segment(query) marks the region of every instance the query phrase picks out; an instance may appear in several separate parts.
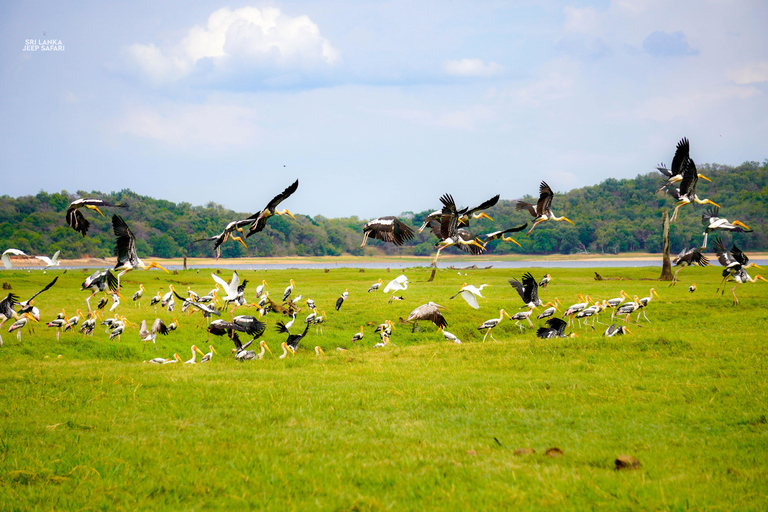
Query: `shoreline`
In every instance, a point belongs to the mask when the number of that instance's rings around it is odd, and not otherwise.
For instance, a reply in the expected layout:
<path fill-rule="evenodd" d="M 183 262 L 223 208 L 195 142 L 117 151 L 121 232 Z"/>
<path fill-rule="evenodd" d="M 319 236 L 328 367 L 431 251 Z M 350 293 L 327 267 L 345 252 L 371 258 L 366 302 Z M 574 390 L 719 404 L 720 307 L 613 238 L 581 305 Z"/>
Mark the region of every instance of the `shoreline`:
<path fill-rule="evenodd" d="M 213 258 L 187 258 L 187 267 L 201 266 L 230 265 L 280 265 L 285 266 L 296 265 L 354 263 L 378 264 L 395 263 L 416 263 L 422 265 L 432 260 L 432 256 L 360 256 L 345 255 L 337 257 L 328 256 L 318 257 L 299 257 L 225 258 L 217 260 Z M 443 263 L 464 264 L 481 264 L 487 262 L 519 262 L 524 263 L 588 261 L 597 262 L 623 261 L 634 262 L 662 261 L 662 253 L 620 253 L 615 255 L 597 254 L 587 254 L 565 255 L 560 254 L 544 255 L 505 255 L 473 257 L 462 255 L 445 255 L 438 260 Z M 84 267 L 114 267 L 117 258 L 88 258 L 62 259 L 59 268 Z M 45 263 L 35 258 L 11 257 L 14 267 L 44 267 Z M 180 266 L 184 264 L 184 258 L 154 259 L 146 258 L 146 262 L 155 261 L 161 265 Z M 754 253 L 749 256 L 754 260 L 768 259 L 768 253 Z"/>

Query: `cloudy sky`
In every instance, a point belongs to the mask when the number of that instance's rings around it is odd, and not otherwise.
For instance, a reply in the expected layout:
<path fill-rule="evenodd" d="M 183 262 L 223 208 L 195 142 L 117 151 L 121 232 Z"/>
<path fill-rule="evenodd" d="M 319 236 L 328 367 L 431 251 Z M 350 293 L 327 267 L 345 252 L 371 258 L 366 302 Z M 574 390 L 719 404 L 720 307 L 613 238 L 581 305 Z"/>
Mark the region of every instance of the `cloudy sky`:
<path fill-rule="evenodd" d="M 669 163 L 678 139 L 688 136 L 696 163 L 737 164 L 768 159 L 768 3 L 761 1 L 707 1 L 626 0 L 589 2 L 545 1 L 360 1 L 331 0 L 236 3 L 206 1 L 42 2 L 3 2 L 0 8 L 0 193 L 12 196 L 61 191 L 131 189 L 141 194 L 198 205 L 213 201 L 239 211 L 254 212 L 298 177 L 300 190 L 284 204 L 292 211 L 310 215 L 375 217 L 436 208 L 441 194 L 451 192 L 460 205 L 473 205 L 499 192 L 505 200 L 536 193 L 542 178 L 557 192 L 648 172 L 659 162 Z M 47 40 L 61 41 L 60 52 L 42 44 Z"/>

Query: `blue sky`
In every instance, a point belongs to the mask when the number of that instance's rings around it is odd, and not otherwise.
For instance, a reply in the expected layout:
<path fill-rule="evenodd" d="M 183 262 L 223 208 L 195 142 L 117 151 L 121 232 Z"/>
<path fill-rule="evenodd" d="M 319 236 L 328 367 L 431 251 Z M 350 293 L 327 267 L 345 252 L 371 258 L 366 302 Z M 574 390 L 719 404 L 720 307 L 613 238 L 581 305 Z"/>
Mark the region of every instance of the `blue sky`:
<path fill-rule="evenodd" d="M 47 191 L 131 190 L 155 197 L 198 204 L 213 201 L 239 211 L 254 212 L 298 177 L 300 190 L 284 204 L 292 211 L 310 215 L 375 217 L 438 208 L 441 194 L 452 193 L 460 205 L 474 205 L 499 192 L 505 200 L 536 193 L 543 178 L 558 192 L 597 183 L 609 177 L 630 178 L 670 161 L 678 139 L 690 138 L 692 158 L 698 163 L 738 164 L 768 158 L 768 3 L 741 1 L 608 1 L 594 2 L 327 1 L 243 2 L 4 2 L 0 9 L 0 152 L 3 184 L 0 194 L 15 196 Z M 64 51 L 24 51 L 27 40 L 60 40 Z"/>

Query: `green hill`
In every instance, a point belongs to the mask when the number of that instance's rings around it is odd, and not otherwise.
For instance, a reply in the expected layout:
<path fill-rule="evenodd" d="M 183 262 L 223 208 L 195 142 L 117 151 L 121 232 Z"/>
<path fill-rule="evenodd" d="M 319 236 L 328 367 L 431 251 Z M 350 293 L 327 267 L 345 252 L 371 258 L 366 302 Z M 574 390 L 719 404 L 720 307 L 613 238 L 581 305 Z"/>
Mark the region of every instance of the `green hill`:
<path fill-rule="evenodd" d="M 212 243 L 192 241 L 219 233 L 229 221 L 249 216 L 254 212 L 234 212 L 212 202 L 204 206 L 176 203 L 139 195 L 129 190 L 115 192 L 40 193 L 17 198 L 0 196 L 0 248 L 18 248 L 30 254 L 50 254 L 60 249 L 63 258 L 111 256 L 115 248 L 109 213 L 103 218 L 94 212 L 86 213 L 93 224 L 85 239 L 66 225 L 64 218 L 67 204 L 78 197 L 100 197 L 110 201 L 126 203 L 129 207 L 119 211 L 136 235 L 139 254 L 143 257 L 212 257 Z M 661 252 L 661 212 L 675 203 L 670 196 L 656 193 L 662 180 L 660 174 L 654 172 L 623 180 L 609 179 L 599 184 L 556 195 L 552 208 L 557 215 L 566 215 L 575 225 L 550 222 L 539 225 L 528 238 L 521 232 L 516 238 L 523 247 L 495 240 L 488 245 L 488 252 L 494 254 L 523 253 L 534 254 L 592 252 Z M 400 248 L 373 240 L 363 249 L 359 248 L 364 220 L 356 217 L 330 219 L 297 215 L 297 220 L 273 217 L 264 231 L 247 239 L 248 249 L 237 243 L 228 242 L 222 246 L 222 257 L 271 256 L 303 256 L 383 254 L 427 255 L 434 253 L 434 237 L 426 231 L 406 247 Z M 738 167 L 710 164 L 700 165 L 700 172 L 711 178 L 713 183 L 699 181 L 698 190 L 700 197 L 711 199 L 721 206 L 721 214 L 731 220 L 738 219 L 750 226 L 755 232 L 734 235 L 733 239 L 746 251 L 768 251 L 768 163 L 746 162 Z M 701 207 L 684 206 L 670 232 L 672 253 L 700 244 L 702 240 Z M 532 220 L 527 213 L 514 211 L 515 200 L 503 200 L 486 212 L 494 219 L 472 223 L 472 230 L 478 234 L 514 226 Z M 418 213 L 406 212 L 401 216 L 417 228 L 432 209 Z M 722 238 L 729 244 L 732 238 L 725 233 Z M 436 196 L 435 207 L 440 205 Z"/>

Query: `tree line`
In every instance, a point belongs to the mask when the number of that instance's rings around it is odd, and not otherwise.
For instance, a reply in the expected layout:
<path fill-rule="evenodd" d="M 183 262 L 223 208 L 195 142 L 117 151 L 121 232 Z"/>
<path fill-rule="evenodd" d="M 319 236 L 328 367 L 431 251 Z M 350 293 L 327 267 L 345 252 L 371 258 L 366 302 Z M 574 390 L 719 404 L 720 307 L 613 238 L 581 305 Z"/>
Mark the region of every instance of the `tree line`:
<path fill-rule="evenodd" d="M 137 237 L 137 249 L 140 257 L 212 257 L 213 242 L 192 242 L 219 233 L 229 221 L 248 217 L 251 213 L 235 212 L 213 202 L 200 206 L 151 198 L 126 189 L 111 193 L 76 191 L 18 197 L 0 196 L 0 250 L 13 247 L 32 255 L 49 255 L 60 249 L 62 258 L 113 256 L 115 240 L 112 230 L 111 213 L 102 218 L 95 212 L 86 213 L 92 225 L 86 238 L 67 226 L 64 220 L 67 204 L 80 197 L 99 197 L 109 201 L 127 204 L 128 208 L 119 211 Z M 527 238 L 523 232 L 512 235 L 523 247 L 498 240 L 488 243 L 487 252 L 494 254 L 552 254 L 640 252 L 660 253 L 662 248 L 661 231 L 662 210 L 673 208 L 674 201 L 670 196 L 655 192 L 663 181 L 660 174 L 652 172 L 629 179 L 608 179 L 597 185 L 575 189 L 563 194 L 556 193 L 552 208 L 557 215 L 566 215 L 575 225 L 551 222 L 540 224 Z M 222 257 L 319 256 L 398 254 L 403 255 L 434 255 L 435 236 L 427 229 L 402 248 L 371 239 L 365 248 L 359 248 L 366 219 L 297 215 L 295 220 L 278 216 L 271 218 L 265 229 L 246 240 L 247 248 L 236 242 L 227 242 L 222 247 Z M 721 235 L 727 245 L 734 241 L 745 251 L 768 251 L 768 163 L 746 162 L 737 167 L 707 163 L 698 170 L 711 179 L 711 183 L 699 179 L 697 190 L 699 196 L 708 198 L 721 205 L 721 215 L 731 220 L 739 219 L 753 229 L 753 233 Z M 670 231 L 672 253 L 702 244 L 703 227 L 700 220 L 705 207 L 684 206 Z M 493 220 L 472 221 L 470 229 L 478 235 L 532 221 L 528 212 L 515 210 L 515 200 L 502 200 L 486 212 Z M 420 212 L 404 212 L 399 217 L 417 229 L 433 209 Z M 520 199 L 536 203 L 537 197 L 527 196 Z M 435 197 L 435 210 L 441 204 Z"/>

